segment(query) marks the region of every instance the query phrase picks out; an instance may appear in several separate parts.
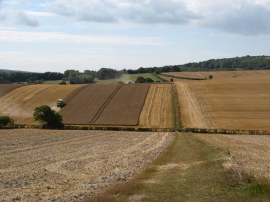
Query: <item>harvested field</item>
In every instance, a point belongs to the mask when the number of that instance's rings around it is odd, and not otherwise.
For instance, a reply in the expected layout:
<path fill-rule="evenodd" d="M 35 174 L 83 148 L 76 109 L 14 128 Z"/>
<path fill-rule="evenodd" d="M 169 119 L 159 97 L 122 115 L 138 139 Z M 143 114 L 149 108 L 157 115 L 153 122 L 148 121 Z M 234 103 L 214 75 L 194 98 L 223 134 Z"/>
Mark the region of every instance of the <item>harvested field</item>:
<path fill-rule="evenodd" d="M 99 125 L 109 125 L 130 126 L 134 126 L 138 124 L 141 111 L 143 107 L 150 85 L 146 84 L 136 84 L 134 85 L 123 85 L 120 89 L 114 96 L 106 107 L 102 112 L 95 122 L 92 123 Z"/>
<path fill-rule="evenodd" d="M 220 147 L 230 152 L 231 160 L 225 164 L 224 163 L 225 168 L 235 170 L 241 176 L 245 178 L 245 175 L 252 176 L 258 179 L 266 179 L 270 180 L 270 136 L 255 136 L 233 135 L 194 135 L 204 141 L 216 146 Z"/>
<path fill-rule="evenodd" d="M 190 128 L 211 128 L 212 125 L 210 123 L 209 118 L 207 115 L 206 111 L 202 108 L 203 106 L 199 101 L 197 96 L 191 87 L 193 88 L 192 83 L 186 82 L 180 82 L 175 84 L 178 92 L 181 118 L 181 120 L 183 127 Z"/>
<path fill-rule="evenodd" d="M 25 85 L 22 84 L 0 84 L 0 97 L 1 97 L 15 89 L 21 87 Z"/>
<path fill-rule="evenodd" d="M 64 101 L 68 104 L 60 111 L 61 115 L 63 115 L 63 119 L 65 124 L 88 124 L 92 123 L 103 110 L 110 101 L 115 94 L 121 87 L 122 85 L 113 84 L 109 85 L 98 85 L 92 84 L 94 85 L 88 85 L 71 93 Z"/>
<path fill-rule="evenodd" d="M 48 84 L 46 85 L 42 85 L 30 85 L 21 87 L 14 90 L 0 98 L 0 115 L 7 115 L 14 119 L 16 124 L 34 124 L 33 115 L 35 108 L 42 105 L 47 105 L 51 107 L 55 110 L 58 110 L 56 106 L 56 102 L 59 98 L 63 98 L 65 97 L 74 90 L 81 85 L 70 85 L 66 86 L 62 85 L 52 85 Z"/>
<path fill-rule="evenodd" d="M 76 201 L 92 195 L 112 184 L 128 180 L 142 170 L 150 162 L 160 154 L 174 138 L 173 133 L 138 133 L 134 132 L 70 131 L 36 130 L 0 130 L 0 201 L 13 201 L 17 200 L 28 201 Z"/>
<path fill-rule="evenodd" d="M 201 81 L 180 81 L 175 84 L 178 87 L 181 116 L 184 127 L 215 128 L 235 129 L 254 130 L 270 130 L 270 76 L 258 76 L 242 78 L 236 78 Z"/>
<path fill-rule="evenodd" d="M 210 74 L 211 75 L 213 76 L 213 79 L 231 78 L 244 77 L 263 76 L 270 76 L 270 70 L 248 70 L 244 71 L 216 71 L 198 72 L 172 72 L 164 73 L 164 75 L 169 75 L 182 77 L 193 78 L 202 78 L 200 79 L 208 78 Z"/>
<path fill-rule="evenodd" d="M 157 85 L 151 85 L 142 112 L 141 112 L 139 125 L 143 127 L 156 128 L 173 128 L 174 126 L 174 119 L 173 112 L 174 108 L 173 103 L 173 85 L 165 84 L 159 84 Z"/>

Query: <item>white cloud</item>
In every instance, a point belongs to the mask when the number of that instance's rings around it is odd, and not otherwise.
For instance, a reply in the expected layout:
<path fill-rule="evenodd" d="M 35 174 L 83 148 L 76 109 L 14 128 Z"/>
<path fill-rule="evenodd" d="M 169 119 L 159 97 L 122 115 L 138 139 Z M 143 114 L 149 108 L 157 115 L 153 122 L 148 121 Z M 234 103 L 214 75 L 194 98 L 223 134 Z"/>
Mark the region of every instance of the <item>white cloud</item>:
<path fill-rule="evenodd" d="M 32 11 L 28 10 L 30 11 L 25 11 L 26 14 L 30 16 L 39 17 L 55 17 L 56 15 L 55 14 L 50 12 L 36 11 Z"/>
<path fill-rule="evenodd" d="M 0 41 L 24 42 L 50 42 L 48 41 L 56 42 L 79 43 L 87 43 L 100 44 L 123 45 L 135 45 L 133 46 L 142 45 L 163 45 L 164 43 L 163 39 L 159 38 L 149 37 L 138 37 L 116 36 L 103 36 L 91 35 L 93 36 L 85 35 L 74 35 L 58 32 L 27 32 L 12 30 L 1 30 L 0 35 Z"/>
<path fill-rule="evenodd" d="M 252 35 L 257 34 L 270 34 L 270 0 L 184 0 L 139 0 L 135 1 L 131 0 L 55 0 L 52 2 L 46 4 L 47 9 L 59 15 L 76 19 L 80 21 L 113 23 L 120 22 L 154 24 L 154 23 L 175 24 L 184 24 L 193 25 L 206 28 L 212 28 L 224 31 L 242 34 L 248 34 Z"/>
<path fill-rule="evenodd" d="M 95 22 L 118 22 L 125 21 L 139 23 L 159 23 L 182 24 L 187 23 L 190 21 L 199 17 L 187 9 L 185 5 L 182 1 L 172 0 L 139 0 L 135 1 L 125 0 L 58 0 L 47 4 L 47 8 L 60 15 L 71 17 L 73 17 L 79 20 Z"/>

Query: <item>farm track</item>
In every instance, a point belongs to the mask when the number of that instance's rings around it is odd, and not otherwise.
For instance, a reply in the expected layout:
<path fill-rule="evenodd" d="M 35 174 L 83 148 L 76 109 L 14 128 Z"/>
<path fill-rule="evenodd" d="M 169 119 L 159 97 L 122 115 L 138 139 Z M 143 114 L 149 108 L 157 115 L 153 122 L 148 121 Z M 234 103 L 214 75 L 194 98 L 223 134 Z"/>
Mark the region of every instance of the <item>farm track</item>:
<path fill-rule="evenodd" d="M 79 85 L 66 86 L 54 85 L 46 84 L 48 85 L 33 85 L 25 86 L 18 88 L 14 90 L 2 97 L 0 99 L 1 104 L 0 109 L 0 115 L 7 115 L 14 119 L 16 124 L 35 124 L 33 117 L 34 109 L 39 106 L 44 105 L 49 105 L 52 109 L 57 110 L 56 103 L 57 100 L 66 96 L 75 89 L 79 87 Z"/>
<path fill-rule="evenodd" d="M 112 99 L 103 111 L 102 113 L 94 124 L 99 125 L 107 125 L 130 126 L 134 126 L 138 124 L 141 111 L 143 107 L 150 85 L 146 84 L 136 84 L 134 85 L 123 85 L 120 90 L 116 93 Z"/>
<path fill-rule="evenodd" d="M 172 85 L 167 85 L 158 84 L 156 85 L 151 85 L 142 111 L 140 117 L 140 119 L 139 126 L 143 127 L 156 128 L 174 128 L 173 106 L 173 100 Z"/>
<path fill-rule="evenodd" d="M 67 105 L 60 111 L 60 113 L 63 117 L 64 123 L 67 124 L 79 124 L 84 125 L 88 124 L 94 119 L 96 115 L 109 98 L 114 92 L 116 90 L 120 87 L 116 84 L 108 85 L 102 84 L 104 85 L 96 85 L 92 84 L 94 85 L 86 85 L 88 86 L 82 88 L 77 91 L 72 95 L 70 95 L 66 101 L 67 101 Z"/>
<path fill-rule="evenodd" d="M 174 135 L 170 133 L 151 133 L 96 131 L 67 131 L 25 130 L 0 130 L 0 201 L 10 201 L 18 199 L 25 201 L 55 200 L 58 201 L 76 201 L 92 195 L 112 184 L 127 180 L 142 170 L 150 162 L 162 152 L 173 139 Z"/>

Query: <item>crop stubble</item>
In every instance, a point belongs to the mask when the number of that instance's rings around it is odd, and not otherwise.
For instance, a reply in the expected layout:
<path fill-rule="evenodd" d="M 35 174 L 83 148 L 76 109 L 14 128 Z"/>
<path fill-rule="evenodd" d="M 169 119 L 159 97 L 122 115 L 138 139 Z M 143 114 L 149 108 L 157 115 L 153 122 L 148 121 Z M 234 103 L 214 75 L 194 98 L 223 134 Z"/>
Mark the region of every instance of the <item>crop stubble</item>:
<path fill-rule="evenodd" d="M 242 173 L 247 174 L 256 178 L 260 180 L 265 178 L 269 180 L 270 178 L 270 154 L 269 156 L 270 150 L 270 136 L 264 136 L 258 135 L 260 136 L 250 135 L 194 135 L 197 137 L 204 141 L 205 141 L 215 146 L 220 147 L 224 149 L 229 151 L 231 159 L 227 162 L 224 165 L 226 169 L 232 169 L 241 175 Z"/>
<path fill-rule="evenodd" d="M 67 85 L 69 86 L 59 85 L 44 84 L 40 85 L 30 85 L 17 88 L 9 93 L 0 98 L 0 115 L 7 115 L 14 119 L 16 124 L 34 124 L 33 115 L 35 108 L 42 105 L 47 105 L 51 107 L 55 110 L 58 110 L 56 106 L 56 102 L 59 98 L 63 98 L 75 89 L 81 86 L 77 85 Z"/>
<path fill-rule="evenodd" d="M 25 85 L 22 84 L 0 84 L 0 97 L 1 97 L 15 89 L 21 87 Z"/>
<path fill-rule="evenodd" d="M 170 75 L 182 77 L 193 78 L 199 78 L 203 79 L 205 78 L 209 78 L 209 75 L 212 75 L 214 79 L 233 78 L 240 77 L 247 77 L 262 76 L 266 76 L 264 75 L 270 76 L 270 71 L 268 70 L 246 70 L 244 71 L 218 71 L 194 72 L 172 72 L 164 73 L 164 75 Z"/>
<path fill-rule="evenodd" d="M 54 200 L 59 201 L 67 201 L 78 200 L 96 193 L 106 186 L 123 181 L 125 181 L 135 175 L 162 152 L 172 140 L 174 136 L 172 133 L 150 133 L 95 131 L 70 131 L 36 130 L 0 130 L 0 201 L 10 201 L 18 199 L 25 201 Z"/>
<path fill-rule="evenodd" d="M 180 81 L 176 82 L 177 87 L 179 94 L 179 101 L 181 105 L 180 109 L 181 113 L 181 117 L 184 127 L 213 128 L 238 129 L 253 130 L 270 130 L 270 76 L 252 76 L 250 77 L 221 79 L 204 81 Z"/>
<path fill-rule="evenodd" d="M 158 128 L 172 128 L 174 127 L 173 106 L 173 96 L 172 87 L 174 86 L 167 84 L 158 84 L 156 85 L 151 85 L 142 111 L 140 116 L 140 120 L 139 125 L 143 127 Z"/>

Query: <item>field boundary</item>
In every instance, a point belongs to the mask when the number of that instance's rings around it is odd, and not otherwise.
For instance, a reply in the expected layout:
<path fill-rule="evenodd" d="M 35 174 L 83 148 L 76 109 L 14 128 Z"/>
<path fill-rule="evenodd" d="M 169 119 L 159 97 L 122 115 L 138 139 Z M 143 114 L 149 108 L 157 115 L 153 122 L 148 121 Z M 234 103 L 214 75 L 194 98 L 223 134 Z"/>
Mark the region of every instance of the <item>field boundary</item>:
<path fill-rule="evenodd" d="M 170 82 L 166 79 L 157 74 L 152 73 L 152 74 L 163 82 L 167 83 Z"/>
<path fill-rule="evenodd" d="M 65 125 L 63 130 L 92 130 L 123 131 L 128 131 L 149 132 L 174 132 L 178 131 L 179 132 L 190 133 L 211 134 L 217 134 L 238 135 L 270 135 L 270 131 L 262 130 L 237 130 L 221 129 L 217 129 L 195 128 L 181 128 L 177 129 L 173 128 L 147 128 L 139 127 L 111 126 L 104 126 L 82 125 Z M 42 129 L 42 125 L 17 125 L 17 124 L 12 127 L 0 127 L 0 129 Z"/>
<path fill-rule="evenodd" d="M 140 121 L 140 117 L 146 102 L 147 97 L 150 89 L 151 85 L 149 85 L 148 88 L 146 95 L 144 98 L 143 104 L 140 110 L 139 117 L 138 115 L 137 125 L 138 125 Z"/>
<path fill-rule="evenodd" d="M 270 135 L 270 131 L 262 130 L 239 130 L 221 129 L 215 129 L 197 128 L 182 128 L 177 130 L 180 132 L 186 132 L 206 134 L 220 134 L 237 135 Z"/>
<path fill-rule="evenodd" d="M 79 87 L 69 94 L 64 98 L 63 99 L 63 100 L 66 104 L 70 102 L 75 97 L 84 89 L 89 85 L 92 85 L 90 84 L 85 84 L 87 85 L 83 85 Z"/>
<path fill-rule="evenodd" d="M 172 88 L 173 100 L 173 108 L 174 112 L 173 110 L 175 121 L 175 128 L 178 129 L 182 128 L 183 127 L 181 119 L 180 108 L 178 96 L 179 96 L 178 93 L 178 92 L 175 85 L 174 84 Z"/>
<path fill-rule="evenodd" d="M 207 78 L 203 78 L 193 77 L 187 77 L 179 76 L 164 74 L 162 74 L 163 76 L 168 77 L 179 79 L 192 80 L 207 80 Z"/>
<path fill-rule="evenodd" d="M 175 132 L 177 131 L 173 128 L 149 128 L 137 127 L 113 126 L 105 126 L 87 125 L 65 125 L 63 130 L 93 130 L 112 131 L 129 131 L 148 132 Z M 19 125 L 17 124 L 12 127 L 0 127 L 0 129 L 45 129 L 41 127 L 43 126 L 41 125 Z"/>

